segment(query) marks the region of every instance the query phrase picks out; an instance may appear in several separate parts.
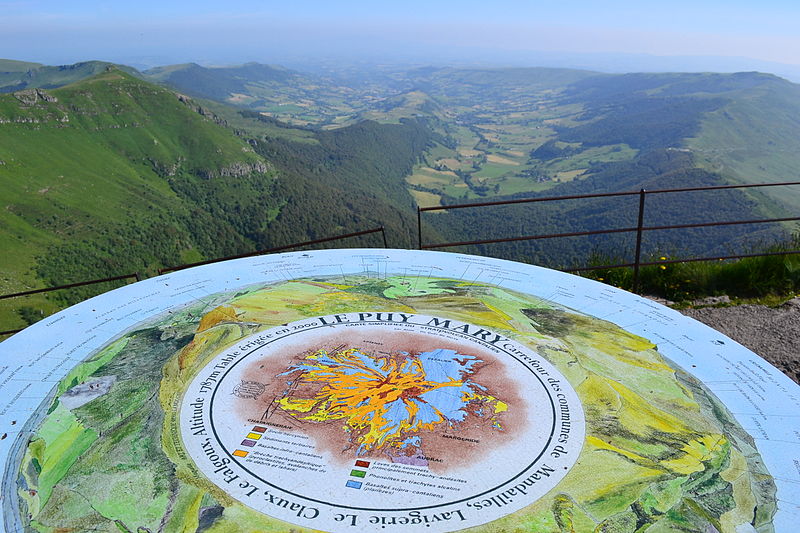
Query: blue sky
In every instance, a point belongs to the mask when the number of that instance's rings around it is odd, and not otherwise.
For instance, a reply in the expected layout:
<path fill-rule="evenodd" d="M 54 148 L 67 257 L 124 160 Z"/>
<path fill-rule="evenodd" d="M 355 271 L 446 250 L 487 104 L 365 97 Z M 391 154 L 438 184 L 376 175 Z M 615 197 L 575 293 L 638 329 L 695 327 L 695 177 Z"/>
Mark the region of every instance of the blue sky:
<path fill-rule="evenodd" d="M 411 0 L 388 2 L 356 0 L 213 1 L 170 1 L 106 2 L 82 0 L 40 1 L 0 1 L 0 57 L 55 63 L 69 63 L 85 59 L 136 60 L 146 63 L 194 61 L 207 62 L 259 61 L 277 64 L 288 58 L 354 56 L 442 60 L 474 58 L 523 61 L 527 54 L 646 54 L 656 56 L 697 56 L 738 57 L 800 66 L 800 2 L 779 0 L 751 1 L 730 0 L 649 2 L 645 0 L 570 1 L 552 2 L 501 0 L 489 1 Z"/>

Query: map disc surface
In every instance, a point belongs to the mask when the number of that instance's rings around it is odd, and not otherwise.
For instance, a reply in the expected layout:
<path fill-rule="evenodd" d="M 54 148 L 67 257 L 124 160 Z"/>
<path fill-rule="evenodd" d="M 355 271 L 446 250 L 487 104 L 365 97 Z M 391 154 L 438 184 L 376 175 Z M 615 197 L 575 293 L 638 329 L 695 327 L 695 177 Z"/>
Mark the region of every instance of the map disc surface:
<path fill-rule="evenodd" d="M 797 385 L 753 353 L 711 329 L 658 304 L 590 280 L 529 265 L 450 253 L 366 249 L 280 254 L 214 264 L 160 276 L 106 293 L 49 317 L 0 344 L 0 449 L 4 462 L 2 497 L 4 531 L 238 532 L 243 531 L 659 531 L 750 532 L 793 531 L 798 518 L 800 422 Z"/>

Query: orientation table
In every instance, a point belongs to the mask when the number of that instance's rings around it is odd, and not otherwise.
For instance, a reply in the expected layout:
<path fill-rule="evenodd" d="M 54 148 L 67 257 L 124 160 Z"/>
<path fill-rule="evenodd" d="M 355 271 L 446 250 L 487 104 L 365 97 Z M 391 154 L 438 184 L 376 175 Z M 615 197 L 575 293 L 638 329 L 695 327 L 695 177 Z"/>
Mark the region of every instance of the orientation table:
<path fill-rule="evenodd" d="M 654 302 L 598 282 L 526 264 L 452 253 L 373 249 L 345 249 L 268 255 L 195 267 L 124 286 L 59 312 L 0 343 L 0 413 L 3 531 L 241 532 L 248 531 L 615 531 L 790 532 L 800 518 L 800 388 L 757 355 L 714 330 Z"/>

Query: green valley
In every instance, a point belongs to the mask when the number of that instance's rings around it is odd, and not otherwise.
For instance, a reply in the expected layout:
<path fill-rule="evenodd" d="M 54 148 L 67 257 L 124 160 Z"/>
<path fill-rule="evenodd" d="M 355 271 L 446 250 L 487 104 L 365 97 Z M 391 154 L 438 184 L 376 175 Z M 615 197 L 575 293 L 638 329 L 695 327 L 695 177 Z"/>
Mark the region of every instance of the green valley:
<path fill-rule="evenodd" d="M 772 75 L 756 73 L 720 74 L 637 74 L 611 75 L 588 71 L 546 68 L 487 68 L 479 69 L 374 67 L 372 71 L 347 71 L 338 78 L 307 74 L 250 63 L 239 67 L 215 68 L 181 65 L 148 71 L 144 74 L 192 94 L 236 105 L 287 124 L 300 124 L 316 129 L 330 129 L 367 120 L 396 124 L 402 119 L 425 117 L 441 138 L 407 178 L 408 187 L 422 206 L 489 197 L 536 193 L 600 172 L 605 164 L 631 162 L 642 153 L 654 150 L 687 150 L 693 156 L 687 165 L 721 175 L 722 182 L 745 183 L 791 180 L 800 164 L 797 140 L 800 135 L 800 87 Z M 772 195 L 774 202 L 789 199 L 789 208 L 799 203 L 799 194 L 782 191 Z M 280 108 L 279 101 L 293 101 L 294 108 Z"/>
<path fill-rule="evenodd" d="M 0 68 L 0 110 L 0 180 L 3 190 L 0 226 L 0 289 L 4 293 L 133 272 L 151 275 L 163 267 L 383 226 L 393 247 L 416 246 L 416 207 L 483 200 L 794 180 L 800 167 L 800 86 L 768 74 L 605 74 L 578 70 L 535 68 L 345 68 L 336 76 L 253 63 L 229 67 L 205 67 L 194 64 L 166 66 L 142 72 L 97 61 L 55 67 L 3 59 Z M 422 228 L 427 243 L 635 226 L 635 207 L 630 199 L 597 199 L 591 201 L 479 210 L 454 210 L 424 215 Z M 797 215 L 800 192 L 780 189 L 771 194 L 732 191 L 648 200 L 647 224 L 674 224 Z M 644 255 L 721 253 L 767 245 L 794 228 L 775 224 L 664 232 L 647 236 Z M 581 265 L 592 252 L 615 256 L 632 247 L 630 234 L 603 237 L 490 245 L 458 249 L 558 267 Z M 56 300 L 37 296 L 0 310 L 2 322 L 20 324 L 91 293 L 87 288 Z M 340 245 L 379 244 L 365 239 Z"/>
<path fill-rule="evenodd" d="M 113 66 L 106 66 L 103 72 L 56 90 L 28 89 L 0 96 L 0 181 L 4 208 L 0 212 L 0 279 L 3 293 L 136 272 L 152 276 L 158 268 L 386 225 L 395 246 L 407 246 L 412 233 L 410 212 L 414 201 L 402 185 L 402 178 L 427 146 L 429 133 L 420 125 L 381 125 L 369 122 L 337 132 L 316 134 L 295 148 L 314 151 L 318 160 L 316 171 L 277 154 L 269 159 L 271 146 L 237 136 L 220 117 L 189 98 L 141 80 Z M 80 288 L 55 301 L 38 295 L 0 308 L 2 323 L 12 325 L 35 319 L 37 309 L 49 313 L 57 306 L 83 299 L 93 291 Z M 394 176 L 399 184 L 394 197 L 368 185 Z M 340 166 L 352 176 L 363 176 L 359 182 L 324 180 Z M 360 147 L 358 156 L 351 157 L 353 139 L 360 138 L 377 142 L 371 149 Z M 386 152 L 384 144 L 395 145 L 397 150 Z"/>

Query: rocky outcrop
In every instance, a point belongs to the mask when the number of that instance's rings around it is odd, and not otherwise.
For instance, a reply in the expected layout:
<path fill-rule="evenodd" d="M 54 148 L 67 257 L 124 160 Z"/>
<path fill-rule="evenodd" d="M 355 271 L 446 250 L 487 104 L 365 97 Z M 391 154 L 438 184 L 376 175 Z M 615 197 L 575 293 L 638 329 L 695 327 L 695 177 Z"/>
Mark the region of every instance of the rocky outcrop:
<path fill-rule="evenodd" d="M 147 159 L 156 173 L 163 177 L 172 177 L 176 175 L 181 166 L 185 161 L 185 157 L 179 157 L 177 161 L 173 163 L 163 163 L 157 160 L 150 158 Z M 156 140 L 153 141 L 157 144 Z"/>
<path fill-rule="evenodd" d="M 176 93 L 178 100 L 189 107 L 198 114 L 211 120 L 218 125 L 227 127 L 227 121 L 217 116 L 217 115 L 197 104 L 189 97 L 180 93 Z"/>
<path fill-rule="evenodd" d="M 265 173 L 270 169 L 264 162 L 258 161 L 259 162 L 249 163 L 238 162 L 227 166 L 219 170 L 219 175 L 223 177 L 241 177 L 255 173 Z"/>
<path fill-rule="evenodd" d="M 251 162 L 253 163 L 241 162 L 236 162 L 228 165 L 217 170 L 200 170 L 195 173 L 202 178 L 209 179 L 220 177 L 242 177 L 256 173 L 267 173 L 271 168 L 263 161 Z"/>
<path fill-rule="evenodd" d="M 28 89 L 12 93 L 14 97 L 24 105 L 29 106 L 35 105 L 39 102 L 47 102 L 54 103 L 58 101 L 56 97 L 53 96 L 44 90 L 36 88 L 37 89 Z"/>
<path fill-rule="evenodd" d="M 254 162 L 235 162 L 221 168 L 212 170 L 208 169 L 199 169 L 192 172 L 203 179 L 211 179 L 223 177 L 241 178 L 256 173 L 265 173 L 269 171 L 271 167 L 266 163 L 262 161 Z M 174 163 L 165 163 L 154 159 L 148 158 L 147 160 L 155 171 L 162 177 L 175 177 L 183 167 L 184 171 L 192 171 L 182 166 L 187 160 L 180 156 Z"/>

